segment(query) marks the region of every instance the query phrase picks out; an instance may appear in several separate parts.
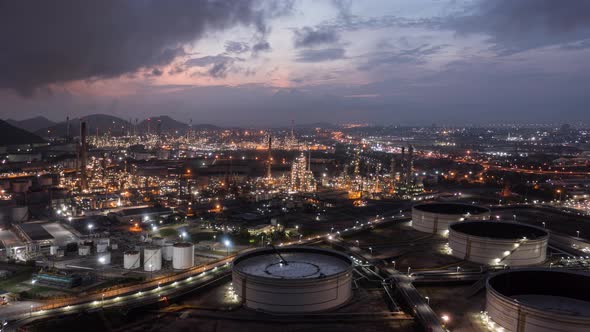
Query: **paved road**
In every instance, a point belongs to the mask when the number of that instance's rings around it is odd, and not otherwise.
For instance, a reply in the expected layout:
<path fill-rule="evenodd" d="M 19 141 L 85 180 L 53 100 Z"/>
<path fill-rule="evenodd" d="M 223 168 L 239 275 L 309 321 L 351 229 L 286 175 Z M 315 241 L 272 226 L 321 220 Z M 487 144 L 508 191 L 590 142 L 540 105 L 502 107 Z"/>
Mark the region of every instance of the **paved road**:
<path fill-rule="evenodd" d="M 216 261 L 195 267 L 174 275 L 158 278 L 134 285 L 94 293 L 84 296 L 74 297 L 49 301 L 21 310 L 6 311 L 0 308 L 0 319 L 12 321 L 7 327 L 13 328 L 18 325 L 38 319 L 85 311 L 102 306 L 124 306 L 144 301 L 148 296 L 155 297 L 165 296 L 170 291 L 177 292 L 183 289 L 192 289 L 199 286 L 201 282 L 208 281 L 212 278 L 219 277 L 224 273 L 229 273 L 232 261 L 236 255 L 232 255 Z M 312 244 L 325 239 L 330 240 L 334 236 L 359 232 L 379 224 L 383 224 L 397 220 L 393 216 L 364 222 L 349 228 L 320 236 L 309 237 L 301 240 L 281 244 L 281 246 Z"/>

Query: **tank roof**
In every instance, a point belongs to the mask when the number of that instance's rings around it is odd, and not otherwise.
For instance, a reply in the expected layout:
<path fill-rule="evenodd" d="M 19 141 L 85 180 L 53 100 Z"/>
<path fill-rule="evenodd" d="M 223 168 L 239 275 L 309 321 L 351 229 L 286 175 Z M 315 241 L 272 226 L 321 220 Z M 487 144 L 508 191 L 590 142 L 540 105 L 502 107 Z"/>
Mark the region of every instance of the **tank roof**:
<path fill-rule="evenodd" d="M 307 279 L 322 278 L 340 274 L 349 270 L 352 265 L 352 261 L 346 256 L 342 254 L 331 250 L 309 247 L 288 247 L 286 248 L 276 248 L 277 250 L 270 248 L 261 249 L 246 253 L 238 257 L 234 262 L 234 269 L 248 275 L 272 279 Z"/>
<path fill-rule="evenodd" d="M 491 211 L 484 207 L 475 205 L 460 203 L 447 203 L 441 202 L 439 203 L 430 203 L 420 204 L 414 205 L 414 208 L 426 212 L 444 214 L 473 214 L 475 215 L 485 213 Z"/>
<path fill-rule="evenodd" d="M 544 269 L 527 269 L 500 273 L 489 278 L 488 282 L 488 286 L 502 295 L 516 300 L 530 306 L 549 311 L 572 315 L 590 317 L 590 275 L 582 273 L 570 271 L 563 271 Z"/>
<path fill-rule="evenodd" d="M 190 247 L 194 245 L 192 243 L 184 242 L 178 242 L 180 243 L 176 243 L 175 242 L 174 247 Z"/>
<path fill-rule="evenodd" d="M 504 239 L 521 239 L 525 237 L 528 239 L 534 239 L 546 236 L 548 236 L 547 232 L 541 229 L 527 225 L 510 222 L 492 221 L 467 221 L 463 222 L 455 223 L 449 226 L 452 230 L 470 235 L 482 237 Z"/>

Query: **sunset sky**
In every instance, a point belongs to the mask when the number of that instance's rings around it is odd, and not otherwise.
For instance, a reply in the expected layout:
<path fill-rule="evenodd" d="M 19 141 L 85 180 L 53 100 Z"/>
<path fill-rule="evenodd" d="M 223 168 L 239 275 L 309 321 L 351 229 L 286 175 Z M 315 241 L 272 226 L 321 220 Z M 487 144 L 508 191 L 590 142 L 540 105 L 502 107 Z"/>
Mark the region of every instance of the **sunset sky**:
<path fill-rule="evenodd" d="M 97 113 L 109 114 L 128 119 L 164 114 L 180 120 L 225 125 L 264 126 L 326 121 L 334 123 L 361 122 L 382 124 L 483 123 L 590 121 L 590 1 L 514 0 L 475 1 L 446 0 L 280 1 L 198 1 L 178 0 L 156 1 L 0 1 L 0 117 L 19 119 L 42 115 L 54 120 Z"/>

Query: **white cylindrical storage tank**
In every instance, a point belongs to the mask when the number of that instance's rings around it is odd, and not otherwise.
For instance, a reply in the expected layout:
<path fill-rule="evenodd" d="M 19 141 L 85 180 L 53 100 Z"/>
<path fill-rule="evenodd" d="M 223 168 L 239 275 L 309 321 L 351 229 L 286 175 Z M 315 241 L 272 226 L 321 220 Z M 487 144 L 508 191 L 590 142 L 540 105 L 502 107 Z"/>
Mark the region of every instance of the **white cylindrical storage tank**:
<path fill-rule="evenodd" d="M 144 249 L 144 270 L 149 272 L 153 271 L 157 271 L 161 270 L 162 260 L 162 252 L 160 247 L 152 246 L 146 246 Z"/>
<path fill-rule="evenodd" d="M 106 265 L 112 264 L 111 263 L 111 253 L 109 252 L 103 252 L 105 253 L 100 253 L 98 256 L 98 260 L 99 264 Z"/>
<path fill-rule="evenodd" d="M 27 206 L 17 206 L 12 208 L 11 214 L 12 222 L 23 222 L 28 220 L 29 218 L 29 210 Z"/>
<path fill-rule="evenodd" d="M 511 222 L 489 221 L 468 221 L 451 224 L 449 231 L 449 246 L 452 251 L 452 255 L 458 258 L 481 264 L 492 265 L 523 266 L 539 264 L 545 262 L 549 235 L 547 231 L 533 226 Z"/>
<path fill-rule="evenodd" d="M 103 253 L 107 251 L 108 245 L 107 243 L 102 243 L 98 242 L 96 246 L 97 253 Z"/>
<path fill-rule="evenodd" d="M 124 254 L 124 268 L 127 269 L 136 269 L 140 267 L 141 263 L 140 251 L 132 250 L 130 251 L 126 251 Z"/>
<path fill-rule="evenodd" d="M 412 207 L 412 226 L 415 230 L 423 232 L 444 235 L 448 235 L 448 226 L 452 223 L 468 220 L 488 220 L 491 214 L 490 210 L 484 207 L 475 205 L 460 203 L 437 202 L 433 203 L 417 204 Z"/>
<path fill-rule="evenodd" d="M 169 242 L 166 242 L 162 247 L 162 255 L 164 260 L 167 261 L 172 261 L 173 257 L 173 244 Z"/>
<path fill-rule="evenodd" d="M 324 311 L 334 309 L 344 304 L 352 297 L 352 260 L 347 256 L 335 251 L 312 247 L 281 247 L 276 249 L 266 248 L 250 251 L 239 256 L 233 261 L 232 274 L 233 287 L 240 301 L 246 306 L 252 309 L 274 312 L 297 313 Z"/>
<path fill-rule="evenodd" d="M 552 331 L 583 332 L 590 331 L 590 276 L 586 273 L 552 269 L 518 269 L 499 273 L 490 277 L 487 281 L 486 308 L 485 318 L 488 322 L 488 326 L 493 325 L 497 331 L 502 330 L 508 332 L 548 332 Z"/>
<path fill-rule="evenodd" d="M 165 244 L 165 239 L 161 237 L 153 237 L 152 239 L 152 243 L 153 245 L 162 246 Z"/>
<path fill-rule="evenodd" d="M 172 265 L 174 269 L 186 269 L 190 268 L 194 266 L 194 245 L 191 243 L 184 242 L 182 243 L 178 243 L 174 244 L 173 249 L 173 254 Z"/>
<path fill-rule="evenodd" d="M 91 248 L 92 247 L 83 245 L 78 247 L 78 254 L 81 256 L 85 256 L 90 255 Z"/>
<path fill-rule="evenodd" d="M 50 255 L 53 256 L 57 255 L 57 252 L 59 248 L 59 246 L 55 245 L 51 245 L 50 248 Z"/>

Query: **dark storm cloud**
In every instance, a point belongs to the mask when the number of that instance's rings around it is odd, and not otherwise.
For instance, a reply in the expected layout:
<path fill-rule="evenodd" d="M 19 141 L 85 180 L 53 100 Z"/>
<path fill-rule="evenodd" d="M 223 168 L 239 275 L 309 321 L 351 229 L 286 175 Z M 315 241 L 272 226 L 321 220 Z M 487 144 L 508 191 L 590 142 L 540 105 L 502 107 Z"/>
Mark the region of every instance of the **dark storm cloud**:
<path fill-rule="evenodd" d="M 296 61 L 301 62 L 320 62 L 336 60 L 345 58 L 345 50 L 341 48 L 331 48 L 327 49 L 312 50 L 314 49 L 304 50 L 298 53 Z"/>
<path fill-rule="evenodd" d="M 250 50 L 248 43 L 243 42 L 231 41 L 227 41 L 225 44 L 225 51 L 228 53 L 235 53 L 237 54 L 244 53 Z"/>
<path fill-rule="evenodd" d="M 111 0 L 91 1 L 70 0 L 56 1 L 0 1 L 0 44 L 2 48 L 0 55 L 0 88 L 14 89 L 23 94 L 31 94 L 38 88 L 48 84 L 83 79 L 107 78 L 135 72 L 140 69 L 166 65 L 185 53 L 183 45 L 200 38 L 206 31 L 223 29 L 238 25 L 255 26 L 258 35 L 266 34 L 265 17 L 286 10 L 281 1 L 267 2 L 258 2 L 254 0 L 237 0 L 215 1 L 202 0 L 126 1 Z"/>
<path fill-rule="evenodd" d="M 317 28 L 307 27 L 303 27 L 305 28 L 298 29 L 294 31 L 294 45 L 298 48 L 319 46 L 319 45 L 335 43 L 339 41 L 339 36 L 337 32 L 332 29 L 328 27 L 321 27 Z"/>
<path fill-rule="evenodd" d="M 477 2 L 474 7 L 467 8 L 465 13 L 448 18 L 441 27 L 451 29 L 460 34 L 472 34 L 479 33 L 490 36 L 489 41 L 500 54 L 511 54 L 535 48 L 552 45 L 560 45 L 590 38 L 590 1 L 581 0 L 556 1 L 552 0 L 496 0 Z"/>

